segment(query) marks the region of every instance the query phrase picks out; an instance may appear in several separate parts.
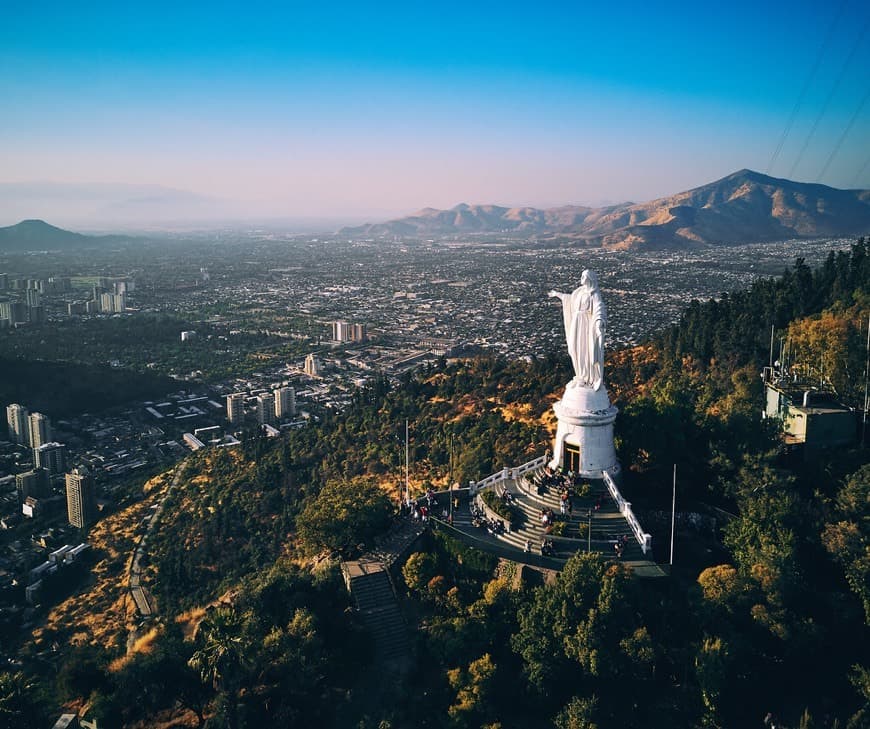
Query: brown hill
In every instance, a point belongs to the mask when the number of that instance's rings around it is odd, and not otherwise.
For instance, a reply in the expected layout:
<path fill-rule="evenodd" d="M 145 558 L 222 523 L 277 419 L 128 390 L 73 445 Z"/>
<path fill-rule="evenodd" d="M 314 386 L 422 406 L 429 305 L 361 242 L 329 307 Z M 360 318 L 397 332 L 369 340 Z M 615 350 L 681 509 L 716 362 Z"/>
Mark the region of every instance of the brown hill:
<path fill-rule="evenodd" d="M 762 242 L 786 239 L 858 235 L 870 232 L 870 190 L 841 190 L 818 184 L 801 183 L 771 177 L 748 170 L 741 170 L 718 181 L 668 197 L 638 204 L 627 203 L 601 208 L 570 206 L 548 209 L 461 204 L 449 210 L 426 208 L 410 216 L 384 223 L 342 229 L 341 234 L 377 237 L 443 237 L 461 235 L 505 233 L 513 236 L 571 240 L 588 245 L 610 247 L 679 247 L 699 245 Z"/>

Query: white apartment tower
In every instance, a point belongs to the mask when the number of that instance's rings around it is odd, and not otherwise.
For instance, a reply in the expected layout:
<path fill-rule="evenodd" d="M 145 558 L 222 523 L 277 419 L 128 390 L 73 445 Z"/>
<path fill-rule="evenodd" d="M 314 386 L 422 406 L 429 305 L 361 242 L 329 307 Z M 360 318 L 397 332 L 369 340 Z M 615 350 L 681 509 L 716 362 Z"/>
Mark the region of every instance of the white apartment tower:
<path fill-rule="evenodd" d="M 272 424 L 275 422 L 275 414 L 274 399 L 271 394 L 264 393 L 257 396 L 256 400 L 257 406 L 257 417 L 259 425 Z"/>
<path fill-rule="evenodd" d="M 96 521 L 97 508 L 94 481 L 86 469 L 73 469 L 72 472 L 66 474 L 66 491 L 69 523 L 76 528 L 85 529 Z"/>
<path fill-rule="evenodd" d="M 338 342 L 363 342 L 366 338 L 366 325 L 358 323 L 349 323 L 345 321 L 335 321 L 332 325 L 332 340 Z"/>
<path fill-rule="evenodd" d="M 7 421 L 10 440 L 21 445 L 29 445 L 29 427 L 28 425 L 29 413 L 27 409 L 21 405 L 13 403 L 7 406 Z"/>
<path fill-rule="evenodd" d="M 36 449 L 52 440 L 50 420 L 45 415 L 35 412 L 30 414 L 28 421 L 29 443 L 32 449 Z"/>
<path fill-rule="evenodd" d="M 314 377 L 320 376 L 321 372 L 320 362 L 314 354 L 308 354 L 305 360 L 304 369 L 305 374 Z"/>
<path fill-rule="evenodd" d="M 65 472 L 66 466 L 66 445 L 58 442 L 49 442 L 33 449 L 34 467 L 44 469 L 52 476 Z"/>
<path fill-rule="evenodd" d="M 335 321 L 332 325 L 332 337 L 333 341 L 342 342 L 351 340 L 351 326 L 345 321 Z"/>
<path fill-rule="evenodd" d="M 274 390 L 274 409 L 275 415 L 278 420 L 294 417 L 296 413 L 296 407 L 295 390 L 290 387 L 282 387 Z"/>
<path fill-rule="evenodd" d="M 244 419 L 244 409 L 245 393 L 232 393 L 226 397 L 227 417 L 228 421 L 232 424 L 241 424 Z"/>

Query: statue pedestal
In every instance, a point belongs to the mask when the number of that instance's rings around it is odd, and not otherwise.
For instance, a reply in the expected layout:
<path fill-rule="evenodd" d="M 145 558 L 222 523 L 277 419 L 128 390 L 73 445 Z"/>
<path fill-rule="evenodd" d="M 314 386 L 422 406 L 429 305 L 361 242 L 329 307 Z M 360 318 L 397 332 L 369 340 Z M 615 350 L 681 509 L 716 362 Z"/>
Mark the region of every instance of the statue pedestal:
<path fill-rule="evenodd" d="M 549 465 L 553 468 L 562 468 L 566 471 L 572 471 L 588 478 L 600 478 L 605 470 L 616 476 L 620 468 L 616 456 L 613 438 L 613 424 L 619 410 L 611 404 L 606 390 L 603 384 L 598 390 L 585 386 L 577 386 L 573 380 L 567 387 L 561 400 L 554 404 L 553 408 L 558 420 L 558 425 L 553 448 L 553 458 Z"/>

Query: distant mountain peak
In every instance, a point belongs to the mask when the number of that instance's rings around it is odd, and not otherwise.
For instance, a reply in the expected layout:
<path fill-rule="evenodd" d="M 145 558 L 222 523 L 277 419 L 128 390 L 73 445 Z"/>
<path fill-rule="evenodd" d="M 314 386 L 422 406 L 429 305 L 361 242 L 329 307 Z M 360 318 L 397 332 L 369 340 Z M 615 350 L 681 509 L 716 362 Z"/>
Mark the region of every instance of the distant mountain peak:
<path fill-rule="evenodd" d="M 870 230 L 870 190 L 840 190 L 822 185 L 784 180 L 745 168 L 718 180 L 684 192 L 640 204 L 624 203 L 597 208 L 569 206 L 547 209 L 460 204 L 448 210 L 425 209 L 412 216 L 378 224 L 342 229 L 347 235 L 424 237 L 503 234 L 518 238 L 552 239 L 592 246 L 619 248 L 651 247 L 663 248 L 760 242 L 802 238 L 867 234 Z"/>
<path fill-rule="evenodd" d="M 54 226 L 40 219 L 28 219 L 11 226 L 0 228 L 0 251 L 27 250 L 55 250 L 102 245 L 108 242 L 118 242 L 130 240 L 127 236 L 90 236 L 77 233 Z"/>
<path fill-rule="evenodd" d="M 42 219 L 26 219 L 21 221 L 17 224 L 9 227 L 14 228 L 22 231 L 27 230 L 34 232 L 45 231 L 59 231 L 65 233 L 69 233 L 73 235 L 79 235 L 50 224 Z"/>

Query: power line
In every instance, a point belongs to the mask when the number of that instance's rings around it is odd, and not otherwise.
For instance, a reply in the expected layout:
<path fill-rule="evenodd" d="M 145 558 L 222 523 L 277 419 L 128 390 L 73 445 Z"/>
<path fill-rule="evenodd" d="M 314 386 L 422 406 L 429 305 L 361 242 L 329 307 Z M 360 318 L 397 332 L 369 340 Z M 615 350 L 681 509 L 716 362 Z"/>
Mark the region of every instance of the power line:
<path fill-rule="evenodd" d="M 820 47 L 813 65 L 794 106 L 782 135 L 767 167 L 766 174 L 770 174 L 774 166 L 794 123 L 804 98 L 819 67 L 825 52 L 830 41 L 833 36 L 833 32 L 842 14 L 846 4 L 846 0 L 842 0 L 840 7 Z"/>
<path fill-rule="evenodd" d="M 859 115 L 870 96 L 870 87 L 867 91 L 857 107 L 850 120 L 837 142 L 816 181 L 819 183 L 826 173 L 829 167 L 852 128 Z"/>
<path fill-rule="evenodd" d="M 859 181 L 870 164 L 870 154 L 868 156 L 862 165 L 859 169 L 852 181 L 851 185 L 853 188 L 859 186 Z"/>
<path fill-rule="evenodd" d="M 792 179 L 793 175 L 810 143 L 817 129 L 840 85 L 854 57 L 860 46 L 864 36 L 870 26 L 870 18 L 868 18 L 853 44 L 849 53 L 842 67 L 811 128 L 797 157 L 788 174 L 788 178 Z"/>

